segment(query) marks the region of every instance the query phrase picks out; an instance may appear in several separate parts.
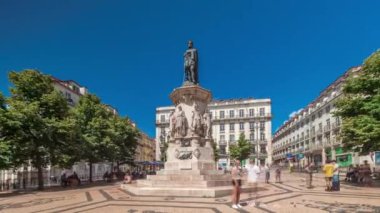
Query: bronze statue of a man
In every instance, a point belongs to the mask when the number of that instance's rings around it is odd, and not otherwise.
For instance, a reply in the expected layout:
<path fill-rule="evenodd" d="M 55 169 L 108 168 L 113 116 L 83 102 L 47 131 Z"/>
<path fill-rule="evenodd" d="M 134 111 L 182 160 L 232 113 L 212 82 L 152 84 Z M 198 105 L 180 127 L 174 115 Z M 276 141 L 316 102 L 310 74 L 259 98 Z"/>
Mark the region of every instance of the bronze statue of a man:
<path fill-rule="evenodd" d="M 185 77 L 185 81 L 187 81 L 197 84 L 199 83 L 198 78 L 198 54 L 196 49 L 194 48 L 193 47 L 193 42 L 190 40 L 188 43 L 188 48 L 184 54 L 184 61 Z"/>

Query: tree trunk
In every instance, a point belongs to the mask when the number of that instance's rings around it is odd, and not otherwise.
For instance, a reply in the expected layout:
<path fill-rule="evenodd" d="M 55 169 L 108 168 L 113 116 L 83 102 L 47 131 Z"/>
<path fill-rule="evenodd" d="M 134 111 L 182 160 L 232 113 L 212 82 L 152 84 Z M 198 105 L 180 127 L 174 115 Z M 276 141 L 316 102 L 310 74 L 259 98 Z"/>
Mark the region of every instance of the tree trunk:
<path fill-rule="evenodd" d="M 119 169 L 120 163 L 119 161 L 116 162 L 117 166 L 117 173 L 121 172 L 120 171 L 120 167 Z"/>
<path fill-rule="evenodd" d="M 92 183 L 93 182 L 92 177 L 93 170 L 92 169 L 92 162 L 90 161 L 89 163 L 90 169 L 89 173 L 90 171 L 89 178 L 89 182 Z"/>
<path fill-rule="evenodd" d="M 37 166 L 38 174 L 38 190 L 43 190 L 44 186 L 43 175 L 43 169 L 41 165 L 39 165 Z"/>

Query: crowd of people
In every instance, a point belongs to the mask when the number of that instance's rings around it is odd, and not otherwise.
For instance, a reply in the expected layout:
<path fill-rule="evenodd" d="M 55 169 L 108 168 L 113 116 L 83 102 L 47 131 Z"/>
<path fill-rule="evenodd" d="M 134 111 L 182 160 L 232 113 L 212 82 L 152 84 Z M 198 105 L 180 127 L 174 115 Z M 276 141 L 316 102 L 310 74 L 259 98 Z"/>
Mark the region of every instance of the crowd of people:
<path fill-rule="evenodd" d="M 369 163 L 368 165 L 368 161 L 364 161 L 364 164 L 353 166 L 354 165 L 350 165 L 346 174 L 345 181 L 348 182 L 357 183 L 366 186 L 371 186 L 372 184 L 372 179 L 371 175 L 372 173 Z"/>

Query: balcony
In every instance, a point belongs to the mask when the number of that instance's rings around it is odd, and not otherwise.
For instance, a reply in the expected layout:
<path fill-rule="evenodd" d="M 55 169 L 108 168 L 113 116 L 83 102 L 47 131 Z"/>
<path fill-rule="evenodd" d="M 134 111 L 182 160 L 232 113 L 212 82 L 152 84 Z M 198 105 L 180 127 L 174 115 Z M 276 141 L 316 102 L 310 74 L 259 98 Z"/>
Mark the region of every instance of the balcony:
<path fill-rule="evenodd" d="M 324 132 L 326 133 L 330 132 L 331 128 L 331 126 L 330 125 L 326 125 L 324 128 Z"/>
<path fill-rule="evenodd" d="M 226 145 L 228 143 L 224 140 L 220 140 L 218 144 L 221 145 Z"/>
<path fill-rule="evenodd" d="M 216 116 L 212 117 L 213 121 L 226 120 L 244 119 L 257 118 L 269 118 L 271 117 L 271 113 L 265 113 L 263 114 L 256 114 L 252 115 L 248 114 L 240 115 L 234 115 Z"/>
<path fill-rule="evenodd" d="M 338 139 L 334 137 L 332 138 L 331 139 L 331 144 L 336 145 L 342 144 L 340 143 L 342 142 Z"/>
<path fill-rule="evenodd" d="M 236 140 L 230 140 L 229 143 L 229 145 L 236 145 Z"/>
<path fill-rule="evenodd" d="M 253 144 L 257 144 L 255 145 L 259 144 L 266 145 L 268 143 L 266 139 L 262 140 L 259 140 L 255 139 L 253 140 L 249 140 L 249 143 Z"/>
<path fill-rule="evenodd" d="M 169 120 L 168 119 L 166 120 L 156 120 L 156 125 L 169 125 Z"/>
<path fill-rule="evenodd" d="M 317 130 L 317 136 L 321 136 L 323 132 L 322 129 L 323 128 L 321 128 Z"/>
<path fill-rule="evenodd" d="M 258 156 L 260 158 L 264 158 L 268 156 L 267 152 L 262 152 L 264 153 L 260 152 L 258 153 L 256 152 L 251 152 L 250 157 L 257 157 Z"/>
<path fill-rule="evenodd" d="M 341 125 L 342 124 L 338 123 L 334 122 L 333 124 L 332 122 L 332 129 L 335 131 L 339 130 Z"/>
<path fill-rule="evenodd" d="M 315 132 L 313 130 L 310 134 L 310 135 L 312 138 L 315 137 Z"/>

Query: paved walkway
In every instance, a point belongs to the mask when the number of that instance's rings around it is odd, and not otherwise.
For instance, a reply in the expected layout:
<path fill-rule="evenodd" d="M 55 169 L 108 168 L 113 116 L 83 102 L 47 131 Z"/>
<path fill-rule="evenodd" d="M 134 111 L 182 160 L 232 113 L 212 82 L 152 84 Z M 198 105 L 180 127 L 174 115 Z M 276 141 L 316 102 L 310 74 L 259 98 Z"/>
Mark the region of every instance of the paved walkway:
<path fill-rule="evenodd" d="M 340 192 L 324 192 L 324 180 L 321 175 L 317 174 L 313 184 L 316 187 L 310 190 L 305 187 L 304 174 L 289 174 L 285 172 L 283 175 L 283 183 L 279 184 L 272 183 L 266 184 L 261 182 L 259 185 L 263 190 L 259 191 L 258 206 L 252 206 L 246 205 L 250 202 L 253 203 L 248 193 L 242 194 L 241 199 L 243 208 L 238 210 L 230 209 L 231 203 L 229 196 L 218 198 L 202 198 L 156 197 L 141 197 L 134 196 L 121 189 L 117 184 L 113 185 L 99 186 L 59 191 L 54 191 L 34 192 L 23 194 L 0 196 L 0 212 L 31 212 L 35 213 L 50 212 L 112 212 L 134 213 L 140 212 L 145 213 L 188 212 L 195 213 L 220 212 L 224 213 L 233 212 L 311 212 L 380 212 L 380 188 L 367 188 L 344 185 L 342 184 Z"/>

